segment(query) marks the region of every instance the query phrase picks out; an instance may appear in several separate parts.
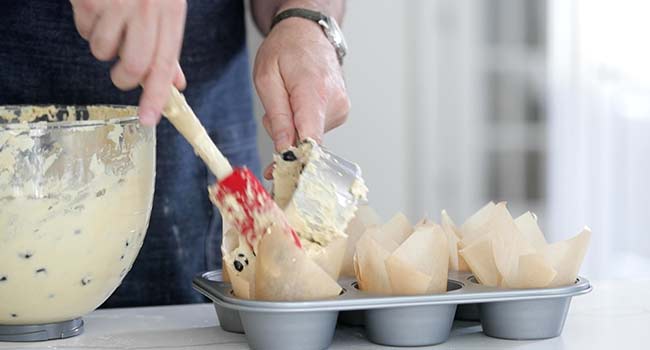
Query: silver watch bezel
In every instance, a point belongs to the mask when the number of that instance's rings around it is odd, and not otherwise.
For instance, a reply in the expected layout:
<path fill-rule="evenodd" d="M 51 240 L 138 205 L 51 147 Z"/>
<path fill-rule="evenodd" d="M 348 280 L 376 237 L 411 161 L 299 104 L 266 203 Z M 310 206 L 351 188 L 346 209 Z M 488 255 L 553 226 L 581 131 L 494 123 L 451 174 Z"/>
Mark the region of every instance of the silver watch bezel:
<path fill-rule="evenodd" d="M 343 58 L 347 55 L 348 47 L 342 32 L 337 22 L 333 17 L 327 16 L 323 16 L 323 18 L 317 22 L 323 29 L 326 36 L 330 42 L 334 47 L 339 61 L 342 65 Z"/>

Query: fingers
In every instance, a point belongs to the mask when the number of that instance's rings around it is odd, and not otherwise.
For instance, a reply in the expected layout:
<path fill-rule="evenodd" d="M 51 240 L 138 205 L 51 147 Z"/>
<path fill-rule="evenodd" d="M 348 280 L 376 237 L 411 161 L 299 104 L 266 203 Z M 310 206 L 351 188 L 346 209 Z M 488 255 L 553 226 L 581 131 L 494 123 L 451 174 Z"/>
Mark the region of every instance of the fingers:
<path fill-rule="evenodd" d="M 186 77 L 185 77 L 184 73 L 181 68 L 180 63 L 177 62 L 177 65 L 176 74 L 173 82 L 175 87 L 181 91 L 185 89 L 187 85 Z"/>
<path fill-rule="evenodd" d="M 336 91 L 330 99 L 328 104 L 327 113 L 324 129 L 325 133 L 344 124 L 347 120 L 348 116 L 351 106 L 350 100 L 344 88 L 341 88 L 336 90 Z"/>
<path fill-rule="evenodd" d="M 341 125 L 346 121 L 350 108 L 350 101 L 344 88 L 333 84 L 327 84 L 327 79 L 309 78 L 310 74 L 305 74 L 304 80 L 294 85 L 289 98 L 289 107 L 283 105 L 286 92 L 284 85 L 278 87 L 276 79 L 267 78 L 268 80 L 256 77 L 256 86 L 261 99 L 267 112 L 262 119 L 263 126 L 274 141 L 277 151 L 282 151 L 295 142 L 296 138 L 300 139 L 311 138 L 320 143 L 324 133 Z M 289 142 L 279 141 L 278 130 L 288 130 L 292 127 L 298 132 L 293 132 Z M 267 105 L 275 106 L 282 111 L 288 110 L 293 112 L 268 113 Z"/>
<path fill-rule="evenodd" d="M 179 63 L 179 59 L 186 15 L 186 0 L 142 0 L 134 1 L 98 0 L 70 0 L 74 10 L 75 24 L 82 37 L 88 40 L 92 54 L 100 60 L 110 60 L 119 55 L 120 59 L 111 69 L 111 78 L 115 86 L 123 90 L 130 90 L 142 84 L 144 90 L 141 96 L 139 113 L 143 124 L 151 125 L 157 123 L 163 108 L 169 97 L 171 84 L 182 90 L 186 87 L 187 81 Z"/>
<path fill-rule="evenodd" d="M 262 123 L 265 129 L 265 130 L 269 136 L 270 137 L 272 137 L 272 132 L 270 120 L 268 116 L 268 115 L 265 114 L 262 119 Z"/>
<path fill-rule="evenodd" d="M 154 125 L 159 121 L 161 113 L 170 95 L 170 85 L 177 80 L 179 72 L 178 58 L 179 58 L 182 40 L 185 17 L 185 9 L 184 2 L 180 2 L 172 1 L 173 4 L 178 4 L 179 7 L 165 7 L 160 10 L 164 12 L 160 17 L 166 19 L 165 23 L 157 23 L 160 30 L 157 40 L 157 45 L 154 57 L 144 83 L 144 87 L 140 102 L 140 114 L 141 122 L 146 125 Z M 179 11 L 182 12 L 182 17 L 178 15 Z"/>
<path fill-rule="evenodd" d="M 110 11 L 103 11 L 97 20 L 88 39 L 92 54 L 98 59 L 102 61 L 109 61 L 116 57 L 124 31 L 126 19 L 125 14 L 128 8 L 124 3 L 116 2 L 114 8 Z"/>
<path fill-rule="evenodd" d="M 274 163 L 271 163 L 265 168 L 264 173 L 264 178 L 268 180 L 272 180 L 273 178 Z"/>
<path fill-rule="evenodd" d="M 323 87 L 319 81 L 313 81 L 300 83 L 291 92 L 291 105 L 294 111 L 294 122 L 300 139 L 313 138 L 316 142 L 321 143 L 325 129 L 326 113 L 328 98 L 328 93 L 326 87 Z"/>
<path fill-rule="evenodd" d="M 309 73 L 301 74 L 301 80 L 294 85 L 291 91 L 291 105 L 294 112 L 294 120 L 300 139 L 311 138 L 320 143 L 325 133 L 341 125 L 346 121 L 350 110 L 350 101 L 340 75 L 325 71 L 320 73 Z"/>
<path fill-rule="evenodd" d="M 81 37 L 87 40 L 92 32 L 95 23 L 98 17 L 100 7 L 104 5 L 103 1 L 89 0 L 69 0 L 73 8 L 74 19 L 75 25 Z"/>
<path fill-rule="evenodd" d="M 120 50 L 120 60 L 111 70 L 111 78 L 114 84 L 119 88 L 123 90 L 129 90 L 135 88 L 144 78 L 148 72 L 154 53 L 156 45 L 158 22 L 156 8 L 151 2 L 142 2 L 139 8 L 140 14 L 129 21 L 125 37 Z"/>
<path fill-rule="evenodd" d="M 276 66 L 258 68 L 259 64 L 256 64 L 256 71 L 254 72 L 256 89 L 267 115 L 262 119 L 268 119 L 266 127 L 275 145 L 276 151 L 280 151 L 286 149 L 294 143 L 296 137 L 292 111 L 289 102 L 289 96 L 285 88 L 284 83 Z"/>

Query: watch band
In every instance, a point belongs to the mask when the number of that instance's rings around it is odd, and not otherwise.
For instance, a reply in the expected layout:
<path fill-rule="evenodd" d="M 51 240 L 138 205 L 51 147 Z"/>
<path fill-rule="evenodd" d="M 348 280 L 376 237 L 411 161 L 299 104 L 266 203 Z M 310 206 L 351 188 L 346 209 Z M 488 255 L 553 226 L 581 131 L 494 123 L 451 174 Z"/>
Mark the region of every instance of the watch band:
<path fill-rule="evenodd" d="M 323 20 L 327 17 L 321 13 L 317 11 L 310 10 L 301 8 L 291 8 L 281 12 L 274 17 L 271 24 L 271 30 L 278 23 L 285 19 L 292 17 L 299 17 L 311 20 L 318 23 L 319 21 Z"/>
<path fill-rule="evenodd" d="M 271 24 L 271 30 L 280 22 L 285 19 L 292 17 L 298 17 L 310 20 L 314 22 L 320 26 L 323 32 L 332 45 L 335 50 L 339 64 L 343 65 L 343 59 L 347 52 L 347 45 L 335 19 L 327 16 L 320 12 L 301 8 L 291 8 L 281 12 L 274 17 Z"/>

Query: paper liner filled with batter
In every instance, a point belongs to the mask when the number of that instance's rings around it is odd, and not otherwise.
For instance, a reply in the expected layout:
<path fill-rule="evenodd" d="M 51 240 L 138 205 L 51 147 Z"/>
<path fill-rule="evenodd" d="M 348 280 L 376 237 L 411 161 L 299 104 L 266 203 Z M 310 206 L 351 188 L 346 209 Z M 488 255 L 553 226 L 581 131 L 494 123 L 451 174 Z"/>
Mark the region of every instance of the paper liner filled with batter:
<path fill-rule="evenodd" d="M 280 301 L 299 301 L 325 299 L 337 296 L 342 290 L 334 278 L 330 276 L 331 271 L 322 268 L 316 260 L 308 256 L 305 250 L 297 247 L 290 238 L 272 225 L 259 241 L 256 255 L 250 248 L 243 239 L 237 239 L 238 233 L 232 229 L 228 230 L 224 237 L 222 248 L 223 253 L 224 279 L 228 279 L 232 286 L 235 296 L 245 299 Z M 345 241 L 339 243 L 341 247 L 331 246 L 341 256 L 345 248 Z"/>
<path fill-rule="evenodd" d="M 255 284 L 254 298 L 260 300 L 287 301 L 299 301 L 325 299 L 334 297 L 340 294 L 342 289 L 336 281 L 314 261 L 307 256 L 305 252 L 297 247 L 284 235 L 271 229 L 260 241 L 258 254 L 256 259 Z"/>
<path fill-rule="evenodd" d="M 301 247 L 297 246 L 291 236 L 284 234 L 280 226 L 270 225 L 258 240 L 254 251 L 243 236 L 224 221 L 222 247 L 223 280 L 231 283 L 235 296 L 246 299 L 285 301 L 298 301 L 324 299 L 337 296 L 342 290 L 337 281 L 347 246 L 347 237 L 338 238 L 332 241 L 325 247 L 306 240 L 301 240 Z"/>

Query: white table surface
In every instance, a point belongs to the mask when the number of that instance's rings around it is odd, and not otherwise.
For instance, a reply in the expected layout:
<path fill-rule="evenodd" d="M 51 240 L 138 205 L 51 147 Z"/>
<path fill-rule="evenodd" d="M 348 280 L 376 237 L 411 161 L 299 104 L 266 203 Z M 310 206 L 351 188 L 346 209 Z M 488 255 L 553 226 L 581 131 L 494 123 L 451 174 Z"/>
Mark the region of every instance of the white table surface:
<path fill-rule="evenodd" d="M 608 281 L 593 283 L 594 289 L 590 294 L 574 297 L 562 336 L 553 339 L 536 341 L 512 341 L 495 339 L 482 335 L 480 325 L 473 323 L 456 323 L 450 340 L 440 345 L 418 349 L 595 349 L 650 349 L 650 281 Z M 223 331 L 217 324 L 216 314 L 211 304 L 98 310 L 85 317 L 85 333 L 76 337 L 62 340 L 34 343 L 0 343 L 0 349 L 63 349 L 67 350 L 86 349 L 110 350 L 115 349 L 184 349 L 193 350 L 216 349 L 249 349 L 244 336 Z M 362 328 L 340 327 L 336 332 L 332 349 L 400 349 L 380 346 L 365 341 Z"/>

